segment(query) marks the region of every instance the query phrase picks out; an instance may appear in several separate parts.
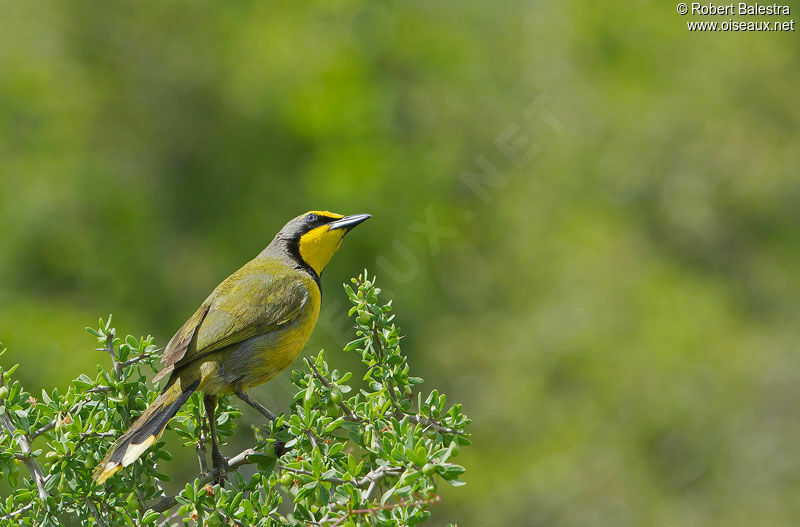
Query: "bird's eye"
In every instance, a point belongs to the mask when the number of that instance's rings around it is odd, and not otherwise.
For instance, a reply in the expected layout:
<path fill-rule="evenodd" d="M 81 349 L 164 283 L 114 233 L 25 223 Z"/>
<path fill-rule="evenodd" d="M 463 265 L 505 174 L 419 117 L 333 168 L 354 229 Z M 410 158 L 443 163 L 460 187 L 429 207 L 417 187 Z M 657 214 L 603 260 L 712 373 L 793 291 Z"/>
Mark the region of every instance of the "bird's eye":
<path fill-rule="evenodd" d="M 314 222 L 318 220 L 318 216 L 315 214 L 311 213 L 306 216 L 305 219 L 306 222 L 310 223 Z"/>

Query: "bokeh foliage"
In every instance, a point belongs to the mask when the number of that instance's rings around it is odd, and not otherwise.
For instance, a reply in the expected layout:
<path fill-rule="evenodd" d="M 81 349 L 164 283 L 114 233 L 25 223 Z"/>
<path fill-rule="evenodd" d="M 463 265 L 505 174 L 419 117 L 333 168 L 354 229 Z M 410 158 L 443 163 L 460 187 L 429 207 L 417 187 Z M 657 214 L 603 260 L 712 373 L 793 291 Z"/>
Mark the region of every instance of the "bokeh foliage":
<path fill-rule="evenodd" d="M 688 33 L 674 5 L 661 2 L 409 2 L 346 0 L 327 2 L 24 3 L 0 0 L 2 20 L 12 20 L 0 35 L 0 333 L 27 387 L 62 386 L 97 362 L 77 328 L 110 310 L 135 334 L 151 332 L 164 342 L 220 280 L 259 251 L 286 219 L 312 208 L 374 213 L 374 219 L 349 237 L 323 278 L 325 308 L 311 345 L 336 350 L 347 330 L 338 283 L 364 264 L 376 268 L 405 318 L 412 364 L 462 402 L 473 418 L 474 446 L 464 456 L 469 485 L 447 497 L 433 517 L 481 525 L 787 525 L 800 514 L 798 346 L 800 155 L 798 146 L 800 54 L 796 34 Z M 479 171 L 478 155 L 492 163 L 500 177 L 481 194 L 464 184 L 463 173 Z M 535 155 L 513 162 L 495 142 L 508 136 L 538 145 Z M 286 378 L 261 391 L 279 409 L 291 399 Z M 428 215 L 448 230 L 429 240 Z"/>

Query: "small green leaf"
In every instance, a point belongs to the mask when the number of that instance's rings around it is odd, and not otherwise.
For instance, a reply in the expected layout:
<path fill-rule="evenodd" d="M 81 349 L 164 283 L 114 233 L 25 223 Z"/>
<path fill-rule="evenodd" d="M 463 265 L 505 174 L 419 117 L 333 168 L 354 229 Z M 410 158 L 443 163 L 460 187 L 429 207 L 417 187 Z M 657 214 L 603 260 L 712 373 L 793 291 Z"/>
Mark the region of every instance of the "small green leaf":
<path fill-rule="evenodd" d="M 142 517 L 142 522 L 146 524 L 148 523 L 152 523 L 153 522 L 159 518 L 161 514 L 158 512 L 151 509 L 148 509 L 144 514 Z"/>

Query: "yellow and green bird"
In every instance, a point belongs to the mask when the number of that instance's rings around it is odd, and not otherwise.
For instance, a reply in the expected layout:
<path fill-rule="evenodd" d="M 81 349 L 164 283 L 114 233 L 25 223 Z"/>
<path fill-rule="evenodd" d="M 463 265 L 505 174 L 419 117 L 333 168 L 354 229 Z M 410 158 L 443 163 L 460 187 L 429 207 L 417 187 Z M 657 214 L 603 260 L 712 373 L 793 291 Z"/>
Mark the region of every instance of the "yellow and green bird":
<path fill-rule="evenodd" d="M 101 484 L 121 468 L 130 465 L 158 439 L 168 423 L 195 390 L 203 392 L 205 409 L 209 417 L 214 466 L 224 473 L 225 461 L 219 452 L 214 415 L 217 394 L 235 394 L 271 419 L 275 416 L 246 393 L 249 388 L 270 380 L 292 363 L 308 341 L 319 315 L 321 296 L 319 284 L 320 275 L 350 230 L 372 216 L 368 214 L 343 215 L 325 211 L 311 211 L 289 221 L 261 253 L 219 284 L 197 310 L 169 341 L 162 359 L 165 365 L 153 381 L 170 376 L 159 396 L 116 442 L 94 471 L 94 479 Z"/>

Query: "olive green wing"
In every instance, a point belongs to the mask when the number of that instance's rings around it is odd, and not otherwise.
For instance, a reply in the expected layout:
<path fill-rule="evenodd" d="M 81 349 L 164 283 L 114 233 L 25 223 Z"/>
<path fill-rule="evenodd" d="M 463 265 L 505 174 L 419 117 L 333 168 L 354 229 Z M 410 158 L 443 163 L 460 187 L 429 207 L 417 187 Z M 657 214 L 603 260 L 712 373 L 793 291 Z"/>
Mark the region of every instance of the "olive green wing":
<path fill-rule="evenodd" d="M 162 359 L 166 366 L 154 377 L 153 382 L 156 382 L 168 374 L 174 369 L 172 366 L 183 358 L 190 346 L 194 343 L 198 328 L 209 311 L 211 298 L 210 296 L 175 334 L 166 346 Z"/>
<path fill-rule="evenodd" d="M 299 314 L 309 297 L 309 293 L 305 284 L 297 276 L 272 276 L 268 274 L 251 274 L 229 284 L 222 293 L 217 296 L 218 300 L 214 303 L 198 329 L 196 353 L 205 354 L 271 331 L 291 321 Z"/>
<path fill-rule="evenodd" d="M 242 268 L 220 284 L 199 309 L 176 334 L 167 346 L 163 360 L 165 367 L 156 377 L 155 381 L 170 373 L 174 368 L 182 366 L 212 352 L 273 330 L 292 321 L 299 314 L 309 298 L 309 292 L 305 283 L 298 276 L 274 275 L 267 270 Z"/>

